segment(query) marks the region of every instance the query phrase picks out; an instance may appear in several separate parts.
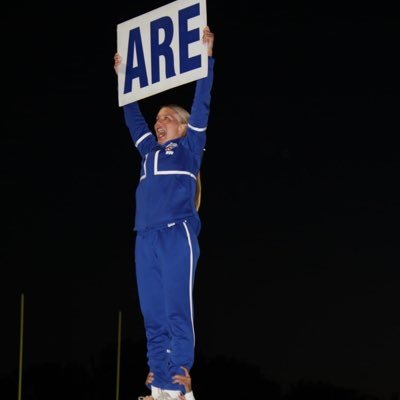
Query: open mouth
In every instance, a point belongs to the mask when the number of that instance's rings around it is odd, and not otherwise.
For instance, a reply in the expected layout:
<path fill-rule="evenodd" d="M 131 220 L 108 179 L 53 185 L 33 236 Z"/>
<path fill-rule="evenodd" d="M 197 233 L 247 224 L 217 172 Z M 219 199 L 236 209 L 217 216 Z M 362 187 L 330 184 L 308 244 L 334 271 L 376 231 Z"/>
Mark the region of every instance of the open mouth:
<path fill-rule="evenodd" d="M 160 128 L 158 130 L 157 128 L 156 135 L 157 133 L 157 138 L 158 140 L 162 140 L 166 135 L 166 133 L 164 129 Z"/>

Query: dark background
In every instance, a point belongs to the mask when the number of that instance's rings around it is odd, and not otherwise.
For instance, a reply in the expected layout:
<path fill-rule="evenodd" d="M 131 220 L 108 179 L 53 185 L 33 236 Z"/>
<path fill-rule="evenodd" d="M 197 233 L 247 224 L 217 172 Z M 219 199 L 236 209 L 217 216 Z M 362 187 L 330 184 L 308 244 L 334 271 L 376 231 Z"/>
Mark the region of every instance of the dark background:
<path fill-rule="evenodd" d="M 400 391 L 399 234 L 399 150 L 396 143 L 399 132 L 399 63 L 400 15 L 397 9 L 383 5 L 327 5 L 250 2 L 234 5 L 224 2 L 208 1 L 208 22 L 215 35 L 215 74 L 207 145 L 202 170 L 203 193 L 200 215 L 204 224 L 200 235 L 201 253 L 195 283 L 196 363 L 192 373 L 195 395 L 200 400 L 218 398 L 397 399 Z M 134 191 L 138 180 L 139 160 L 118 106 L 116 77 L 113 68 L 117 24 L 169 3 L 165 1 L 121 1 L 105 3 L 64 1 L 43 3 L 21 2 L 2 5 L 1 30 L 3 104 L 1 138 L 1 292 L 0 397 L 6 399 L 16 397 L 19 348 L 21 294 L 25 300 L 23 399 L 115 398 L 118 314 L 122 315 L 121 400 L 145 394 L 144 379 L 146 374 L 144 332 L 137 298 L 133 258 Z M 150 125 L 160 105 L 174 101 L 190 109 L 194 82 L 141 101 Z"/>

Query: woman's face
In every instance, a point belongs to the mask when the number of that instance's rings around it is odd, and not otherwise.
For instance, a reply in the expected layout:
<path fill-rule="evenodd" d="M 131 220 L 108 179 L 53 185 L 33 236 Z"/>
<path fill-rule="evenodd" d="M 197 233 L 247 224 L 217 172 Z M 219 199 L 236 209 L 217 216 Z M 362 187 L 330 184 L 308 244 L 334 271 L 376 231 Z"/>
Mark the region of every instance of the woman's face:
<path fill-rule="evenodd" d="M 157 115 L 156 120 L 154 127 L 157 138 L 158 144 L 163 144 L 168 141 L 178 138 L 182 137 L 185 131 L 186 124 L 179 122 L 179 116 L 176 111 L 171 108 L 167 107 L 162 107 Z"/>

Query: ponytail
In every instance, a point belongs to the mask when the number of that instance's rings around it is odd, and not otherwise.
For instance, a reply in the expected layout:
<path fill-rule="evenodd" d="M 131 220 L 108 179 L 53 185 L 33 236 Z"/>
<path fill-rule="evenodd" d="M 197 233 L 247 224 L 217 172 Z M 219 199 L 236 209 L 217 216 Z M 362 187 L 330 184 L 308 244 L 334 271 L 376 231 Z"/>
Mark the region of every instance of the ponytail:
<path fill-rule="evenodd" d="M 199 171 L 197 176 L 196 183 L 196 187 L 195 200 L 194 198 L 196 210 L 199 211 L 201 200 L 201 184 L 200 171 Z"/>

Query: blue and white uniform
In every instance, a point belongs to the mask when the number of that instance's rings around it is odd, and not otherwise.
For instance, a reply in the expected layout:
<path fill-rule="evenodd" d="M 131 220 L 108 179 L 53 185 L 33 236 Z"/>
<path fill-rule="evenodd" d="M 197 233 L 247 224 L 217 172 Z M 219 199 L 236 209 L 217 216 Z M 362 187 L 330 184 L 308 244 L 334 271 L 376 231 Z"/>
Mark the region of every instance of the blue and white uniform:
<path fill-rule="evenodd" d="M 140 179 L 136 192 L 136 205 L 135 226 L 136 236 L 135 251 L 136 273 L 140 304 L 146 331 L 148 364 L 155 377 L 152 386 L 168 390 L 181 390 L 184 394 L 184 387 L 172 383 L 171 376 L 182 373 L 181 365 L 189 369 L 193 366 L 195 337 L 193 322 L 193 312 L 192 293 L 196 267 L 200 252 L 198 241 L 198 235 L 200 231 L 200 219 L 195 206 L 196 178 L 200 169 L 205 145 L 212 89 L 214 58 L 208 57 L 208 76 L 197 81 L 186 135 L 160 145 L 149 128 L 136 102 L 124 106 L 125 121 L 137 149 L 142 157 Z"/>

